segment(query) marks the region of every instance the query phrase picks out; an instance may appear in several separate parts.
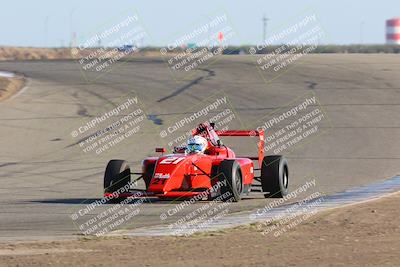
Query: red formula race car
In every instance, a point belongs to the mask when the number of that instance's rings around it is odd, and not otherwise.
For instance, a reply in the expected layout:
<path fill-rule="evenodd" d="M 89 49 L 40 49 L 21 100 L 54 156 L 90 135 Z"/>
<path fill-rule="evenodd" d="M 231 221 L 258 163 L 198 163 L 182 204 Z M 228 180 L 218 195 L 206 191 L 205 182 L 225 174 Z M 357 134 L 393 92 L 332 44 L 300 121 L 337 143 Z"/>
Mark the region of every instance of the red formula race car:
<path fill-rule="evenodd" d="M 122 160 L 110 160 L 106 168 L 104 178 L 104 197 L 111 199 L 141 196 L 153 196 L 163 199 L 183 199 L 195 197 L 200 198 L 214 199 L 220 196 L 225 196 L 220 200 L 239 201 L 243 195 L 247 195 L 252 191 L 262 192 L 265 197 L 284 197 L 288 192 L 289 173 L 287 161 L 282 155 L 264 156 L 264 131 L 231 130 L 227 131 L 220 131 L 214 130 L 214 124 L 203 123 L 192 131 L 192 136 L 203 136 L 208 142 L 206 150 L 202 153 L 188 153 L 187 147 L 175 147 L 173 154 L 164 155 L 165 148 L 156 148 L 156 152 L 161 153 L 159 157 L 149 157 L 143 160 L 141 172 L 132 172 L 126 161 Z M 238 157 L 233 150 L 223 144 L 220 138 L 221 136 L 240 137 L 258 137 L 258 156 Z M 143 179 L 146 187 L 145 189 L 133 189 L 132 187 L 139 179 Z M 258 161 L 258 168 L 254 168 L 254 161 Z M 133 174 L 138 176 L 132 181 Z M 259 176 L 255 176 L 255 171 L 259 172 Z"/>

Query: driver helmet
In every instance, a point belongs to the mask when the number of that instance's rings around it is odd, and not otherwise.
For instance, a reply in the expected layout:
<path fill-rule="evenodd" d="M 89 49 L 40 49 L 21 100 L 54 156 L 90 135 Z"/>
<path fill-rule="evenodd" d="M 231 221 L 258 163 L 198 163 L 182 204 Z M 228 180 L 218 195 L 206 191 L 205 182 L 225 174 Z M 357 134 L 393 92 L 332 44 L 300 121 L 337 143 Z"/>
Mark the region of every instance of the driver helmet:
<path fill-rule="evenodd" d="M 187 145 L 187 150 L 186 148 L 187 153 L 204 153 L 205 149 L 206 150 L 208 143 L 208 141 L 203 137 L 199 135 L 195 135 L 188 140 Z"/>

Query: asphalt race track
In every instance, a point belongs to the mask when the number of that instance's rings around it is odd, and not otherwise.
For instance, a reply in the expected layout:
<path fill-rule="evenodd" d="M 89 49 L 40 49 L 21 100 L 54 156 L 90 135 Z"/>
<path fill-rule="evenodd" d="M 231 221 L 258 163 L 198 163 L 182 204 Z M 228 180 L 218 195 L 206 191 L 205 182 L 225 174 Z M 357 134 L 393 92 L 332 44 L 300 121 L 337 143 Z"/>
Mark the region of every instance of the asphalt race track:
<path fill-rule="evenodd" d="M 38 61 L 0 62 L 0 70 L 20 73 L 28 77 L 28 87 L 16 96 L 0 103 L 0 241 L 72 236 L 79 233 L 70 216 L 85 205 L 81 202 L 89 203 L 101 197 L 104 167 L 110 158 L 125 158 L 140 172 L 140 161 L 146 156 L 152 155 L 154 148 L 161 144 L 160 131 L 179 118 L 184 117 L 196 105 L 211 96 L 220 94 L 227 97 L 237 115 L 236 125 L 246 128 L 256 127 L 258 120 L 307 96 L 315 96 L 324 112 L 326 121 L 321 124 L 320 133 L 282 153 L 288 156 L 290 171 L 290 188 L 295 188 L 312 179 L 316 179 L 316 185 L 311 191 L 327 194 L 399 175 L 400 157 L 400 58 L 396 55 L 310 55 L 300 59 L 298 63 L 285 71 L 278 74 L 262 72 L 256 67 L 254 58 L 247 56 L 223 56 L 217 61 L 187 76 L 181 75 L 176 79 L 161 58 L 138 58 L 113 67 L 108 73 L 83 72 L 76 61 Z M 121 98 L 135 92 L 147 115 L 142 129 L 131 138 L 99 155 L 92 153 L 84 153 L 70 133 L 78 127 L 98 115 L 121 103 Z M 156 201 L 149 203 L 144 203 L 139 214 L 128 227 L 156 225 L 175 219 L 160 220 L 160 215 L 177 204 L 166 201 Z M 261 207 L 270 201 L 256 194 L 231 205 L 230 212 L 242 211 Z M 246 154 L 256 151 L 254 144 L 246 145 L 245 140 L 237 140 L 231 143 L 235 149 Z M 195 209 L 202 203 L 198 203 L 186 208 L 185 214 Z"/>

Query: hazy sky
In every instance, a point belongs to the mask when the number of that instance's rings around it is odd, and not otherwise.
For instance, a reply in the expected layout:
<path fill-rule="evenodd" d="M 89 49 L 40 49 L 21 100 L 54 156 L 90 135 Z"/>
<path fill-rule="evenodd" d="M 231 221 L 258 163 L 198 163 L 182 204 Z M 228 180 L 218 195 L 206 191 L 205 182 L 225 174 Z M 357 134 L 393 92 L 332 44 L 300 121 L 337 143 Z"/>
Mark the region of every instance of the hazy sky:
<path fill-rule="evenodd" d="M 240 40 L 234 40 L 235 44 L 254 44 L 262 42 L 262 17 L 264 12 L 269 19 L 267 29 L 267 34 L 273 32 L 291 18 L 295 17 L 304 10 L 311 8 L 318 17 L 327 34 L 321 43 L 341 44 L 362 43 L 385 43 L 385 20 L 394 17 L 400 17 L 400 0 L 337 0 L 333 1 L 313 0 L 271 1 L 224 1 L 212 0 L 190 1 L 155 1 L 147 0 L 139 1 L 117 0 L 112 1 L 100 0 L 70 0 L 66 1 L 48 0 L 25 1 L 17 0 L 2 0 L 2 10 L 0 18 L 1 27 L 0 32 L 0 45 L 31 46 L 53 46 L 68 45 L 70 41 L 71 26 L 73 31 L 77 32 L 78 36 L 130 8 L 136 9 L 151 38 L 144 40 L 144 44 L 165 45 L 171 41 L 171 36 L 184 29 L 189 29 L 197 21 L 205 19 L 218 10 L 224 10 L 228 16 L 229 21 L 240 35 Z"/>

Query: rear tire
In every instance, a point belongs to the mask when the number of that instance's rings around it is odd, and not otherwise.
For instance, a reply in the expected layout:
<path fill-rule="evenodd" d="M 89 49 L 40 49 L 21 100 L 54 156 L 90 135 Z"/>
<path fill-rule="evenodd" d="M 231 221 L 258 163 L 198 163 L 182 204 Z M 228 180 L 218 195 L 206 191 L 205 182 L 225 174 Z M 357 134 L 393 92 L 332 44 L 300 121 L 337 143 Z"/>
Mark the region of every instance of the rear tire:
<path fill-rule="evenodd" d="M 131 182 L 130 168 L 126 161 L 122 160 L 110 160 L 107 165 L 104 176 L 104 192 L 107 193 L 113 193 L 123 188 Z"/>
<path fill-rule="evenodd" d="M 269 197 L 272 198 L 281 198 L 288 194 L 289 174 L 288 164 L 286 159 L 282 156 L 278 155 L 271 156 L 265 156 L 262 163 L 261 174 L 261 183 L 263 192 L 269 192 L 264 195 L 267 199 Z"/>
<path fill-rule="evenodd" d="M 241 194 L 243 190 L 243 182 L 241 170 L 240 165 L 234 160 L 225 160 L 220 163 L 218 174 L 218 180 L 226 184 L 221 186 L 221 195 L 228 195 L 221 201 L 227 201 L 232 200 L 230 201 L 236 202 L 241 199 Z"/>

